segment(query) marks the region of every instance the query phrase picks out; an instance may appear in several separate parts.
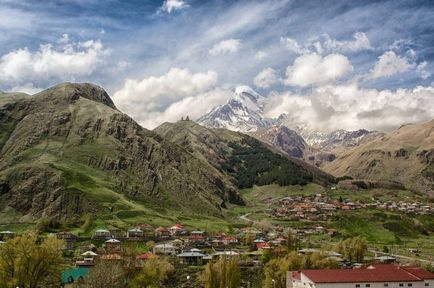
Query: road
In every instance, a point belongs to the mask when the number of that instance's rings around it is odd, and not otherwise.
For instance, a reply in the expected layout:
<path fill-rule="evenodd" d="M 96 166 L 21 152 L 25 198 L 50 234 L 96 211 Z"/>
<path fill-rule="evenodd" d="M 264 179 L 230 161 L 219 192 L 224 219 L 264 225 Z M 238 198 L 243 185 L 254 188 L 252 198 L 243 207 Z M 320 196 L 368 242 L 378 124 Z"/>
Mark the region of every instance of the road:
<path fill-rule="evenodd" d="M 369 252 L 376 254 L 386 255 L 396 257 L 394 258 L 399 258 L 414 261 L 418 261 L 431 264 L 434 264 L 434 262 L 429 260 L 421 259 L 413 257 L 403 255 L 395 254 L 386 253 L 379 251 L 370 249 Z"/>

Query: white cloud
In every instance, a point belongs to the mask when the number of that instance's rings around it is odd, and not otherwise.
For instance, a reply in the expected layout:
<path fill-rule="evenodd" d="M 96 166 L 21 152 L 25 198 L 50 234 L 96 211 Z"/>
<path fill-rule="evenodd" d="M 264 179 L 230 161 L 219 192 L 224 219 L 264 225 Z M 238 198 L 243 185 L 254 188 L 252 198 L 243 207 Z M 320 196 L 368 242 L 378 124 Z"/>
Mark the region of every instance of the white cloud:
<path fill-rule="evenodd" d="M 340 54 L 331 54 L 324 57 L 315 53 L 311 54 L 306 54 L 296 58 L 293 65 L 287 67 L 286 74 L 287 77 L 284 82 L 287 85 L 305 87 L 311 85 L 315 85 L 328 83 L 337 80 L 353 69 L 353 68 L 348 58 Z"/>
<path fill-rule="evenodd" d="M 368 38 L 365 33 L 361 32 L 357 32 L 353 34 L 353 39 L 349 40 L 342 40 L 340 41 L 336 39 L 332 38 L 328 35 L 326 34 L 325 36 L 324 47 L 332 51 L 342 51 L 340 52 L 350 51 L 354 52 L 363 50 L 367 50 L 372 49 L 370 42 Z"/>
<path fill-rule="evenodd" d="M 215 56 L 221 54 L 229 54 L 237 52 L 240 48 L 241 48 L 242 44 L 240 39 L 228 39 L 220 42 L 216 44 L 209 50 L 209 54 L 213 56 Z"/>
<path fill-rule="evenodd" d="M 417 65 L 416 69 L 422 79 L 426 79 L 432 76 L 430 72 L 426 70 L 428 64 L 425 60 Z"/>
<path fill-rule="evenodd" d="M 327 34 L 324 34 L 319 37 L 315 37 L 307 40 L 304 44 L 301 44 L 295 39 L 288 37 L 287 38 L 281 37 L 280 41 L 282 45 L 284 45 L 285 49 L 289 50 L 297 54 L 306 54 L 315 53 L 321 54 L 325 52 L 355 52 L 363 50 L 368 50 L 372 49 L 370 42 L 366 34 L 362 32 L 355 32 L 352 39 L 346 40 L 338 40 L 334 38 Z"/>
<path fill-rule="evenodd" d="M 207 92 L 213 88 L 217 82 L 218 75 L 213 71 L 209 71 L 205 73 L 193 73 L 187 69 L 171 68 L 166 74 L 159 76 L 154 76 L 146 77 L 141 80 L 127 79 L 121 89 L 114 94 L 114 100 L 117 106 L 142 124 L 147 125 L 155 117 L 150 115 L 161 115 L 174 104 L 191 97 Z M 201 109 L 203 107 L 189 106 L 191 110 Z M 176 109 L 176 104 L 173 109 Z"/>
<path fill-rule="evenodd" d="M 256 75 L 253 81 L 253 82 L 256 87 L 263 88 L 268 88 L 273 85 L 279 82 L 280 81 L 278 75 L 277 75 L 275 70 L 271 68 L 266 68 Z"/>
<path fill-rule="evenodd" d="M 258 60 L 262 60 L 268 57 L 269 56 L 268 53 L 267 53 L 263 51 L 258 51 L 255 55 L 255 59 Z"/>
<path fill-rule="evenodd" d="M 25 83 L 25 84 L 18 86 L 13 87 L 11 90 L 12 91 L 17 92 L 21 92 L 26 93 L 30 95 L 36 94 L 37 93 L 43 90 L 45 90 L 44 89 L 37 87 L 35 87 L 33 83 Z"/>
<path fill-rule="evenodd" d="M 293 127 L 300 125 L 306 125 L 310 128 L 325 131 L 340 129 L 354 130 L 363 128 L 372 130 L 389 131 L 395 129 L 405 123 L 412 123 L 431 120 L 434 113 L 434 86 L 425 87 L 419 86 L 409 89 L 386 90 L 368 89 L 360 88 L 356 82 L 352 82 L 342 85 L 328 85 L 316 88 L 313 92 L 307 95 L 296 94 L 289 92 L 272 95 L 270 101 L 266 107 L 266 116 L 271 117 L 277 117 L 283 113 L 287 113 L 289 119 L 287 124 Z"/>
<path fill-rule="evenodd" d="M 5 85 L 21 85 L 25 83 L 32 83 L 54 79 L 59 80 L 73 80 L 78 76 L 90 76 L 95 70 L 102 59 L 108 52 L 98 40 L 90 40 L 85 42 L 71 43 L 69 41 L 68 35 L 66 33 L 59 42 L 63 44 L 57 48 L 50 44 L 40 45 L 39 50 L 33 52 L 26 48 L 21 48 L 10 52 L 0 57 L 0 82 L 4 82 Z"/>
<path fill-rule="evenodd" d="M 407 57 L 402 57 L 398 55 L 392 51 L 387 51 L 379 57 L 373 69 L 371 69 L 367 77 L 369 79 L 375 79 L 385 77 L 389 77 L 398 74 L 406 72 L 415 67 L 415 63 L 410 63 Z"/>
<path fill-rule="evenodd" d="M 138 119 L 143 126 L 149 129 L 152 129 L 165 122 L 174 122 L 179 120 L 183 117 L 189 116 L 190 119 L 195 120 L 209 111 L 216 106 L 225 103 L 232 94 L 231 90 L 221 88 L 217 87 L 209 91 L 182 99 L 173 103 L 165 109 L 161 111 L 153 111 Z"/>
<path fill-rule="evenodd" d="M 175 12 L 173 11 L 184 9 L 189 7 L 189 3 L 188 5 L 185 1 L 179 0 L 165 0 L 163 4 L 160 8 L 159 11 L 170 13 Z"/>
<path fill-rule="evenodd" d="M 309 48 L 304 47 L 297 42 L 297 40 L 288 37 L 288 38 L 281 37 L 280 40 L 281 44 L 283 44 L 285 48 L 286 49 L 298 54 L 304 54 L 312 52 L 308 49 Z"/>

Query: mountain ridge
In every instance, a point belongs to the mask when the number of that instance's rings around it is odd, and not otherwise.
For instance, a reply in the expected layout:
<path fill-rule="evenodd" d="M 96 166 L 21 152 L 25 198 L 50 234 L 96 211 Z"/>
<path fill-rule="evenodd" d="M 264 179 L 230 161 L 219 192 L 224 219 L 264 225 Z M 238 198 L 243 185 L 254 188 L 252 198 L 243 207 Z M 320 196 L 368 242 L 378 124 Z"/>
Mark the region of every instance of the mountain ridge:
<path fill-rule="evenodd" d="M 43 217 L 54 217 L 60 219 L 76 219 L 86 213 L 100 214 L 117 221 L 117 214 L 128 210 L 146 214 L 156 209 L 162 211 L 170 207 L 181 212 L 192 213 L 200 208 L 206 214 L 221 217 L 221 209 L 229 203 L 243 205 L 243 200 L 231 183 L 223 181 L 220 174 L 208 164 L 192 155 L 153 132 L 142 127 L 129 117 L 116 109 L 108 95 L 102 88 L 89 84 L 79 84 L 63 83 L 29 97 L 2 101 L 0 107 L 0 210 L 3 215 L 17 219 L 35 219 Z"/>

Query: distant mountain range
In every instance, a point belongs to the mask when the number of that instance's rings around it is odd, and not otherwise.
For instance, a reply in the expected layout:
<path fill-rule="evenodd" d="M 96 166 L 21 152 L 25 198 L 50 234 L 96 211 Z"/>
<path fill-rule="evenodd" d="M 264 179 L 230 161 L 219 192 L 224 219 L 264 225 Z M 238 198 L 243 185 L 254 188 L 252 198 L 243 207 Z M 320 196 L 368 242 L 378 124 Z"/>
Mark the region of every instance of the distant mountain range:
<path fill-rule="evenodd" d="M 267 99 L 248 86 L 238 86 L 233 91 L 233 95 L 225 104 L 214 107 L 211 111 L 198 119 L 197 122 L 205 126 L 213 128 L 222 128 L 247 133 L 285 153 L 290 156 L 302 159 L 309 163 L 319 166 L 323 163 L 334 160 L 336 154 L 369 141 L 384 136 L 384 133 L 362 129 L 355 131 L 338 130 L 328 133 L 326 133 L 300 126 L 291 127 L 287 115 L 283 114 L 275 119 L 271 119 L 264 116 L 264 109 Z"/>
<path fill-rule="evenodd" d="M 344 152 L 334 161 L 325 165 L 324 169 L 336 176 L 342 176 L 346 175 L 356 178 L 379 180 L 391 180 L 401 182 L 408 188 L 418 191 L 422 191 L 434 196 L 434 119 L 426 123 L 404 125 L 391 133 L 358 146 Z"/>
<path fill-rule="evenodd" d="M 288 120 L 288 115 L 282 114 L 276 119 L 269 119 L 264 116 L 264 109 L 267 99 L 245 85 L 234 89 L 234 95 L 223 105 L 217 106 L 205 115 L 199 118 L 198 122 L 208 127 L 218 127 L 247 133 L 289 157 L 301 159 L 305 162 L 320 167 L 338 178 L 343 176 L 372 181 L 391 181 L 387 186 L 400 187 L 392 184 L 393 180 L 402 183 L 407 188 L 425 192 L 434 196 L 434 121 L 422 124 L 405 125 L 390 134 L 362 129 L 355 131 L 338 130 L 328 133 L 317 131 L 305 126 L 298 126 L 292 127 Z"/>

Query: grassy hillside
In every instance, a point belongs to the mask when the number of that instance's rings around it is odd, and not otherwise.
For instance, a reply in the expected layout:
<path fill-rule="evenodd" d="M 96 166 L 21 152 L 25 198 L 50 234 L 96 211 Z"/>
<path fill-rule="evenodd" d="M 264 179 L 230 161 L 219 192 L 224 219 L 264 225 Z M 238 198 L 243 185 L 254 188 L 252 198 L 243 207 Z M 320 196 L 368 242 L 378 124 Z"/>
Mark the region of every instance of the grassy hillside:
<path fill-rule="evenodd" d="M 239 188 L 248 188 L 254 185 L 259 185 L 278 184 L 282 186 L 299 184 L 304 185 L 311 182 L 316 181 L 324 183 L 331 183 L 327 180 L 333 180 L 333 177 L 301 161 L 282 155 L 270 147 L 247 135 L 223 129 L 214 129 L 204 127 L 192 121 L 179 121 L 175 123 L 165 123 L 153 130 L 163 137 L 177 144 L 198 157 L 204 159 L 213 165 L 217 169 L 226 173 L 228 177 L 234 181 Z"/>
<path fill-rule="evenodd" d="M 33 223 L 42 218 L 50 218 L 79 223 L 84 215 L 92 213 L 95 222 L 102 221 L 116 225 L 123 223 L 133 223 L 152 220 L 169 223 L 181 215 L 194 218 L 207 217 L 224 217 L 223 208 L 229 204 L 243 205 L 243 201 L 232 183 L 219 171 L 206 161 L 150 131 L 143 128 L 126 115 L 118 111 L 105 91 L 99 87 L 88 84 L 71 84 L 65 83 L 32 96 L 0 94 L 0 216 L 1 223 Z"/>
<path fill-rule="evenodd" d="M 356 178 L 378 180 L 389 180 L 398 181 L 402 183 L 408 188 L 434 195 L 434 120 L 426 123 L 406 125 L 386 136 L 355 148 L 340 155 L 336 160 L 325 165 L 324 169 L 328 172 L 336 176 L 341 176 L 348 175 Z"/>

